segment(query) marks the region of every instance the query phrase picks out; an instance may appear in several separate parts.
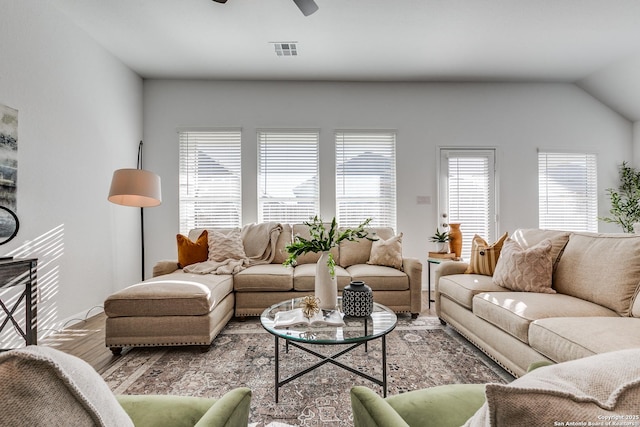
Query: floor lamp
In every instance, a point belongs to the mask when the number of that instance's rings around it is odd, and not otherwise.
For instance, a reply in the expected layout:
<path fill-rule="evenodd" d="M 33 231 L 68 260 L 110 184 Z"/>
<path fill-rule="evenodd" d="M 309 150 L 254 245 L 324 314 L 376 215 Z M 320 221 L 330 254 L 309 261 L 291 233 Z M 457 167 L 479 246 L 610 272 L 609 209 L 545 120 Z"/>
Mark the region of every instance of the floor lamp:
<path fill-rule="evenodd" d="M 114 172 L 109 193 L 108 200 L 113 203 L 126 206 L 136 207 L 140 207 L 141 229 L 142 280 L 144 281 L 145 277 L 144 230 L 144 207 L 156 207 L 161 204 L 161 182 L 160 178 L 157 174 L 143 169 L 143 161 L 142 157 L 143 141 L 139 142 L 138 152 L 137 169 L 119 169 Z"/>

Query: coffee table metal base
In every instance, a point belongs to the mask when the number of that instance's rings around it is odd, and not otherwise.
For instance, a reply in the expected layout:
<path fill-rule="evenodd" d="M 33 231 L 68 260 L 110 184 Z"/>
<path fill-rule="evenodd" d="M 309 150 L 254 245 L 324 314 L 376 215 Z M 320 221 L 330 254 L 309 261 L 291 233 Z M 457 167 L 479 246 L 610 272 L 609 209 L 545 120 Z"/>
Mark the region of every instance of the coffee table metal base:
<path fill-rule="evenodd" d="M 387 397 L 387 374 L 386 351 L 386 335 L 381 335 L 382 355 L 382 379 L 376 378 L 336 360 L 339 357 L 364 344 L 366 349 L 369 340 L 356 343 L 341 351 L 329 356 L 326 356 L 301 345 L 294 341 L 282 338 L 285 341 L 287 353 L 289 345 L 304 351 L 317 357 L 322 360 L 305 369 L 296 373 L 285 379 L 280 380 L 279 363 L 279 345 L 280 337 L 276 335 L 275 338 L 275 402 L 278 403 L 279 399 L 279 388 L 284 385 L 328 363 L 330 363 L 355 374 L 381 386 L 383 390 L 383 396 Z M 332 344 L 323 344 L 327 346 Z"/>

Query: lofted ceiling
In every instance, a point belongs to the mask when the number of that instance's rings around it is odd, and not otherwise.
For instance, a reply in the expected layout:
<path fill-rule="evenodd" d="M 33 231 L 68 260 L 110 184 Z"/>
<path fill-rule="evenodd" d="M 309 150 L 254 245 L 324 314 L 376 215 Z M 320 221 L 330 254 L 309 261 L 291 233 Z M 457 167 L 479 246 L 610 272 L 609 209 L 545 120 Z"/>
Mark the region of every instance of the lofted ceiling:
<path fill-rule="evenodd" d="M 571 82 L 576 83 L 632 121 L 640 121 L 640 0 L 315 0 L 320 9 L 306 18 L 291 0 L 228 0 L 226 5 L 209 0 L 49 0 L 109 51 L 144 78 L 379 81 L 444 81 Z M 275 42 L 297 42 L 297 56 L 276 56 Z"/>

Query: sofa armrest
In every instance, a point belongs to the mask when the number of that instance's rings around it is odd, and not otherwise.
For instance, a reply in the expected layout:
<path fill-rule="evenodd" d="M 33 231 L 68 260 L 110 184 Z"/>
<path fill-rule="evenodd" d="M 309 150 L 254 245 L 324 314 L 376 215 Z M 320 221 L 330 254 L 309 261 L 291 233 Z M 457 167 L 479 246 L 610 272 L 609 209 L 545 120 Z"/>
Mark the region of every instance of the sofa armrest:
<path fill-rule="evenodd" d="M 433 287 L 435 294 L 435 299 L 436 315 L 440 318 L 440 304 L 439 283 L 439 279 L 443 276 L 458 274 L 463 274 L 467 269 L 469 265 L 468 263 L 459 261 L 447 261 L 439 264 L 435 269 L 434 276 Z"/>
<path fill-rule="evenodd" d="M 383 427 L 387 426 L 402 427 L 410 427 L 395 410 L 382 398 L 377 394 L 366 387 L 360 386 L 356 386 L 351 389 L 350 393 L 354 427 L 374 427 L 378 426 Z"/>
<path fill-rule="evenodd" d="M 166 261 L 160 261 L 155 264 L 153 268 L 153 277 L 169 274 L 179 269 L 179 265 L 178 265 L 177 261 L 164 260 Z"/>
<path fill-rule="evenodd" d="M 156 395 L 117 395 L 116 398 L 125 411 L 131 419 L 136 427 L 193 427 L 213 406 L 216 402 L 216 399 L 182 396 Z"/>
<path fill-rule="evenodd" d="M 408 275 L 410 292 L 411 315 L 416 316 L 422 312 L 422 278 L 423 264 L 418 258 L 403 258 L 403 270 Z"/>
<path fill-rule="evenodd" d="M 204 415 L 197 423 L 194 427 L 215 427 L 219 426 L 232 427 L 244 427 L 248 425 L 251 399 L 251 389 L 244 387 L 239 387 L 228 392 L 217 401 Z"/>
<path fill-rule="evenodd" d="M 234 427 L 243 427 L 248 425 L 248 420 L 251 396 L 251 390 L 245 387 L 239 387 L 228 392 L 218 399 L 183 396 L 157 395 L 116 395 L 117 400 L 132 420 L 136 427 L 215 427 L 219 426 Z"/>

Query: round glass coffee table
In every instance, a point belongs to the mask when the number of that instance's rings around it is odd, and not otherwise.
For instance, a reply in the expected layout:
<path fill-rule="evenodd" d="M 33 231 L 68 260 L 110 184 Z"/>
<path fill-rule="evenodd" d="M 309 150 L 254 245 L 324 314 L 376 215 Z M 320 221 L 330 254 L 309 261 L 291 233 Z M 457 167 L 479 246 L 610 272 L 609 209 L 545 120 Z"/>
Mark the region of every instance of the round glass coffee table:
<path fill-rule="evenodd" d="M 304 375 L 325 364 L 330 363 L 369 380 L 382 387 L 384 398 L 387 393 L 386 335 L 394 329 L 397 323 L 397 315 L 387 307 L 374 302 L 372 314 L 368 317 L 358 318 L 344 316 L 344 326 L 311 326 L 307 325 L 282 328 L 276 328 L 274 323 L 276 313 L 299 308 L 302 298 L 297 298 L 278 303 L 266 309 L 261 316 L 261 323 L 264 328 L 275 337 L 275 401 L 278 402 L 279 392 L 280 387 Z M 377 338 L 381 338 L 382 352 L 382 378 L 378 379 L 335 360 L 339 357 L 364 344 L 367 352 L 367 342 Z M 285 340 L 285 353 L 292 346 L 320 358 L 319 362 L 285 379 L 280 380 L 279 365 L 279 349 L 280 339 Z M 346 348 L 334 354 L 327 356 L 310 349 L 305 345 L 339 345 L 352 344 Z M 342 311 L 342 300 L 338 297 L 338 310 Z"/>

